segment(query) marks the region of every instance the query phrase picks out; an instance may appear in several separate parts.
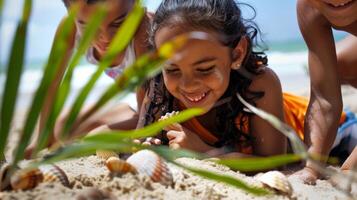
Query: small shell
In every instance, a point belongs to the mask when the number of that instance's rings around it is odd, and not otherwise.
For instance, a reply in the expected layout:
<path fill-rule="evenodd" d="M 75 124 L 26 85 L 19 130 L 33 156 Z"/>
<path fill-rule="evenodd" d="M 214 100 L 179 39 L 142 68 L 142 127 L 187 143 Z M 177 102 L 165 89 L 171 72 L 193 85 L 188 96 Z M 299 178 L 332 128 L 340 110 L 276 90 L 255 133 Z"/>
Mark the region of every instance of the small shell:
<path fill-rule="evenodd" d="M 142 150 L 135 153 L 127 159 L 128 163 L 135 167 L 139 174 L 143 174 L 148 176 L 155 182 L 159 182 L 165 185 L 169 185 L 172 184 L 173 180 L 171 172 L 168 167 L 164 160 L 160 158 L 157 154 L 151 151 L 147 150 Z"/>
<path fill-rule="evenodd" d="M 0 191 L 11 190 L 11 185 L 9 180 L 7 179 L 10 177 L 7 177 L 8 175 L 9 170 L 11 166 L 9 163 L 5 163 L 1 166 L 0 173 Z"/>
<path fill-rule="evenodd" d="M 106 165 L 110 172 L 114 173 L 118 173 L 122 174 L 127 173 L 136 173 L 136 169 L 130 164 L 125 161 L 120 159 L 117 157 L 112 157 L 108 159 L 107 158 Z"/>
<path fill-rule="evenodd" d="M 40 183 L 42 182 L 44 178 L 43 174 L 40 169 L 34 168 L 36 169 L 26 170 L 20 170 L 14 173 L 10 180 L 11 185 L 13 190 L 23 190 L 30 189 L 35 187 Z"/>
<path fill-rule="evenodd" d="M 278 171 L 269 171 L 262 175 L 263 176 L 258 177 L 258 180 L 263 183 L 263 185 L 275 190 L 279 192 L 287 195 L 291 195 L 293 191 L 291 185 L 286 176 L 282 173 Z"/>
<path fill-rule="evenodd" d="M 112 157 L 118 157 L 118 154 L 113 151 L 103 150 L 97 150 L 96 153 L 97 157 L 101 158 L 102 159 L 106 160 Z"/>
<path fill-rule="evenodd" d="M 43 182 L 50 182 L 48 183 L 55 182 L 59 182 L 63 185 L 67 187 L 71 186 L 70 185 L 68 178 L 64 171 L 62 169 L 55 165 L 43 165 L 39 167 L 39 168 L 43 174 L 44 180 L 43 178 Z"/>

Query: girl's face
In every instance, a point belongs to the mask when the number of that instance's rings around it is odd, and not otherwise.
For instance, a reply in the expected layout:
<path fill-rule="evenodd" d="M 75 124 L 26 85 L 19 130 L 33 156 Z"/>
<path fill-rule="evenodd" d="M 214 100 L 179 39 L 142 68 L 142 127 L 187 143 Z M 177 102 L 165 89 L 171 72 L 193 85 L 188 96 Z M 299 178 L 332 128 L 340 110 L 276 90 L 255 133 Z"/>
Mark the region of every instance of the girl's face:
<path fill-rule="evenodd" d="M 357 1 L 355 0 L 311 0 L 311 1 L 316 8 L 334 25 L 340 27 L 344 27 L 349 25 L 357 21 Z"/>
<path fill-rule="evenodd" d="M 129 13 L 134 3 L 134 0 L 106 0 L 109 9 L 108 13 L 106 17 L 100 26 L 98 32 L 97 36 L 92 44 L 99 55 L 103 55 L 107 50 L 111 41 L 116 33 L 118 29 Z M 88 4 L 83 0 L 78 0 L 81 4 L 81 8 L 76 19 L 76 25 L 80 35 L 82 34 L 93 13 L 95 12 L 95 4 Z"/>
<path fill-rule="evenodd" d="M 218 42 L 209 40 L 190 39 L 182 49 L 170 60 L 164 66 L 163 71 L 164 83 L 169 92 L 187 108 L 200 107 L 207 111 L 209 111 L 225 92 L 229 84 L 231 70 L 237 66 L 237 62 L 241 62 L 242 58 L 235 62 L 232 58 L 232 49 L 222 45 Z M 165 42 L 185 32 L 183 29 L 176 26 L 177 27 L 164 27 L 158 30 L 155 35 L 155 44 L 158 48 Z"/>

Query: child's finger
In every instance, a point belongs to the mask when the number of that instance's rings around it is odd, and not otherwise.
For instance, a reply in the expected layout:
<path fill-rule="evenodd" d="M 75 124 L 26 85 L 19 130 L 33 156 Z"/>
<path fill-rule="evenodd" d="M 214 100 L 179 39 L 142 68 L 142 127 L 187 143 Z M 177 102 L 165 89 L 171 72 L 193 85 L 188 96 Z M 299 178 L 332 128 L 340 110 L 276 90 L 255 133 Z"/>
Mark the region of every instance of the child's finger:
<path fill-rule="evenodd" d="M 133 143 L 137 144 L 141 144 L 141 141 L 139 139 L 135 139 L 134 138 Z"/>
<path fill-rule="evenodd" d="M 146 141 L 141 144 L 144 146 L 151 146 L 151 143 Z"/>
<path fill-rule="evenodd" d="M 170 141 L 176 139 L 179 135 L 180 134 L 176 131 L 171 130 L 167 132 L 166 135 L 167 137 Z"/>
<path fill-rule="evenodd" d="M 172 143 L 168 145 L 170 146 L 169 147 L 172 149 L 179 149 L 182 147 L 177 143 Z"/>
<path fill-rule="evenodd" d="M 162 144 L 160 139 L 154 138 L 152 142 L 153 144 L 157 145 L 161 145 Z"/>
<path fill-rule="evenodd" d="M 165 127 L 164 130 L 167 131 L 173 130 L 176 131 L 182 131 L 182 126 L 178 123 L 173 123 L 175 124 L 171 124 Z"/>

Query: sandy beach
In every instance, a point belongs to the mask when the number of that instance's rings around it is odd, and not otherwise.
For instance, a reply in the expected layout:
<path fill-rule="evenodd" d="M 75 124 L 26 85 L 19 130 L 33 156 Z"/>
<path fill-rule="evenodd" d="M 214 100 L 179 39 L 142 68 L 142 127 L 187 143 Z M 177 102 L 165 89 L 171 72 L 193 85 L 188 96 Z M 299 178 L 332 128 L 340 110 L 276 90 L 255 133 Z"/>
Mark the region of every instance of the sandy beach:
<path fill-rule="evenodd" d="M 58 183 L 43 183 L 33 189 L 25 191 L 18 191 L 4 192 L 0 193 L 0 199 L 29 199 L 33 200 L 46 199 L 206 199 L 300 199 L 322 199 L 326 200 L 339 199 L 348 199 L 348 197 L 333 186 L 326 180 L 318 180 L 316 185 L 313 186 L 304 184 L 295 177 L 288 177 L 293 189 L 292 196 L 279 195 L 269 196 L 254 196 L 243 191 L 224 184 L 207 180 L 179 168 L 173 165 L 169 164 L 169 168 L 173 176 L 173 184 L 170 186 L 166 186 L 153 182 L 147 177 L 139 175 L 127 174 L 122 176 L 114 177 L 110 176 L 103 160 L 94 155 L 86 157 L 60 162 L 56 164 L 65 171 L 71 183 L 71 188 L 65 187 Z M 253 176 L 247 176 L 241 173 L 233 171 L 228 168 L 209 161 L 203 161 L 181 157 L 178 161 L 183 164 L 199 168 L 211 170 L 216 172 L 238 178 L 252 185 L 259 186 L 263 185 Z M 281 78 L 284 90 L 298 94 L 308 96 L 308 77 L 300 74 L 299 82 L 291 83 L 291 78 L 287 77 Z M 350 87 L 343 87 L 344 105 L 350 108 L 352 111 L 357 112 L 357 90 Z M 21 128 L 24 111 L 19 110 L 16 117 L 12 131 L 13 136 L 17 134 Z M 352 195 L 357 198 L 357 183 L 352 188 Z M 10 149 L 7 153 L 8 158 L 10 155 Z"/>

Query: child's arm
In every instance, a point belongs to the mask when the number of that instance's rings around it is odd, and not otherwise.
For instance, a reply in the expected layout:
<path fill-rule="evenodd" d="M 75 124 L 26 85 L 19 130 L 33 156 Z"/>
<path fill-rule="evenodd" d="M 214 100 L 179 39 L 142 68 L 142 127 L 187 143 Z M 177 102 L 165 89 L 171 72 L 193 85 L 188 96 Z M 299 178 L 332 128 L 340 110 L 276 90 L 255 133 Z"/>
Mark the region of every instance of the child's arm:
<path fill-rule="evenodd" d="M 299 0 L 297 6 L 298 20 L 301 31 L 309 49 L 309 66 L 311 81 L 311 95 L 308 109 L 305 121 L 305 141 L 309 147 L 308 151 L 313 154 L 324 155 L 328 154 L 332 145 L 337 131 L 340 115 L 342 111 L 342 100 L 339 80 L 337 74 L 337 62 L 334 41 L 331 26 L 323 16 L 318 11 L 311 7 L 309 0 Z M 312 168 L 310 163 L 307 163 L 305 169 L 306 173 L 302 176 L 305 182 L 314 182 L 317 175 Z"/>
<path fill-rule="evenodd" d="M 254 115 L 250 119 L 250 132 L 254 138 L 253 149 L 253 154 L 257 156 L 269 156 L 282 154 L 286 153 L 287 149 L 287 138 L 281 133 L 273 127 L 267 122 L 259 117 Z M 252 84 L 249 89 L 253 91 L 259 92 L 260 91 L 264 92 L 264 96 L 256 101 L 256 106 L 261 109 L 267 112 L 272 114 L 282 121 L 284 121 L 283 103 L 283 99 L 281 85 L 279 79 L 274 72 L 270 69 L 266 67 L 264 74 L 258 76 L 253 80 Z"/>

